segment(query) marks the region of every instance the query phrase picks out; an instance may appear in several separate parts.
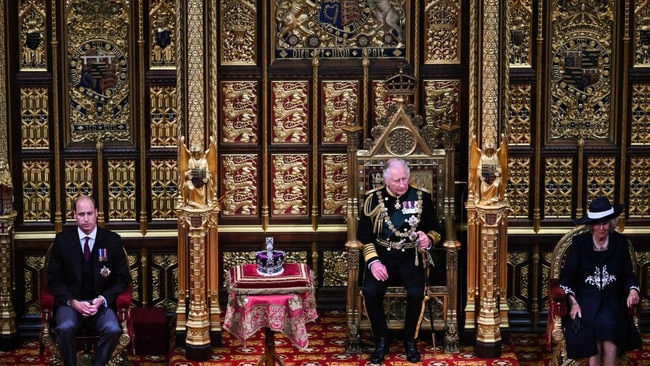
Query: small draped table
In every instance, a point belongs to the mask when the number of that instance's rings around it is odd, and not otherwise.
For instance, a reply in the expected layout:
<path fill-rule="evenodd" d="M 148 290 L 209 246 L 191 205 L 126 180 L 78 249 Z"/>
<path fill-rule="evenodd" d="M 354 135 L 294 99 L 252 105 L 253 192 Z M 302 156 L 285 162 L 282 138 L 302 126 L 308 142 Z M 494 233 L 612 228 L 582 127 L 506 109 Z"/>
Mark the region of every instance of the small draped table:
<path fill-rule="evenodd" d="M 275 353 L 274 338 L 274 332 L 280 332 L 289 338 L 298 349 L 305 349 L 308 345 L 308 335 L 306 324 L 317 319 L 316 303 L 314 294 L 313 279 L 313 274 L 311 270 L 306 264 L 298 263 L 284 263 L 282 274 L 271 276 L 258 274 L 256 264 L 246 264 L 234 266 L 226 273 L 225 284 L 228 291 L 228 299 L 223 328 L 238 339 L 246 348 L 246 340 L 257 332 L 260 328 L 265 327 L 265 353 L 256 365 L 272 366 L 276 364 L 284 365 L 282 361 Z"/>

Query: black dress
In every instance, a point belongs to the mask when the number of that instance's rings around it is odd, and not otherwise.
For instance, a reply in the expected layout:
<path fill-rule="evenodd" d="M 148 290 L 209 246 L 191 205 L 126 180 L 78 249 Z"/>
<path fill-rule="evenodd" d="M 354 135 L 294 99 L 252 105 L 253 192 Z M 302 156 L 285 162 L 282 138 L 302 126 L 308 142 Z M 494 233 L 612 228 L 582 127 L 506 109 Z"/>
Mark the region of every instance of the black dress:
<path fill-rule="evenodd" d="M 589 357 L 598 354 L 596 340 L 615 342 L 619 353 L 630 350 L 641 348 L 641 337 L 628 313 L 626 301 L 631 288 L 639 291 L 639 283 L 633 271 L 627 237 L 617 232 L 609 232 L 609 242 L 607 250 L 597 252 L 593 248 L 593 234 L 589 232 L 575 237 L 567 254 L 566 263 L 560 275 L 560 285 L 567 294 L 574 294 L 581 309 L 583 330 L 576 332 L 572 329 L 569 311 L 564 319 L 568 358 L 575 359 Z"/>

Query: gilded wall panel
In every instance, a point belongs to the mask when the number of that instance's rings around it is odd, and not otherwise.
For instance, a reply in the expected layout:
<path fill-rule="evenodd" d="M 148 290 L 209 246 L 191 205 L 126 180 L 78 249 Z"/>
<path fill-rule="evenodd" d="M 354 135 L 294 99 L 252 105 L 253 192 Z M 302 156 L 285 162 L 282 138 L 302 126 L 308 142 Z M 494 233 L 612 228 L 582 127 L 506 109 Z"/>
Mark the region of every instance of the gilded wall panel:
<path fill-rule="evenodd" d="M 164 307 L 170 312 L 176 311 L 178 298 L 178 256 L 175 254 L 159 253 L 152 253 L 150 257 L 150 266 L 151 272 L 148 285 L 151 292 L 151 305 L 158 307 Z"/>
<path fill-rule="evenodd" d="M 383 80 L 374 80 L 372 84 L 373 96 L 373 117 L 375 121 L 380 121 L 384 117 L 388 117 L 390 114 L 388 110 L 390 106 L 395 104 L 395 96 L 389 95 L 385 85 L 385 83 Z"/>
<path fill-rule="evenodd" d="M 132 285 L 131 293 L 132 301 L 136 304 L 141 304 L 141 299 L 140 297 L 141 289 L 147 285 L 141 284 L 140 279 L 142 278 L 141 273 L 142 262 L 139 259 L 139 255 L 135 254 L 131 254 L 127 253 L 127 259 Z"/>
<path fill-rule="evenodd" d="M 551 3 L 552 32 L 551 39 L 552 72 L 550 86 L 551 98 L 550 103 L 549 139 L 575 139 L 581 137 L 592 139 L 604 139 L 610 137 L 610 124 L 612 108 L 612 60 L 616 59 L 612 52 L 612 48 L 614 36 L 615 2 L 611 0 L 595 3 L 591 6 L 583 6 L 583 2 L 557 1 Z"/>
<path fill-rule="evenodd" d="M 225 81 L 221 83 L 221 103 L 222 107 L 221 112 L 221 141 L 224 143 L 249 143 L 253 144 L 258 142 L 258 93 L 259 83 L 255 81 Z"/>
<path fill-rule="evenodd" d="M 112 221 L 134 221 L 136 218 L 136 165 L 134 160 L 108 160 L 107 166 L 108 168 L 108 185 L 107 189 L 108 197 L 108 219 Z"/>
<path fill-rule="evenodd" d="M 341 143 L 347 141 L 346 136 L 342 129 L 347 123 L 346 118 L 351 112 L 358 116 L 358 111 L 348 111 L 349 106 L 358 106 L 359 82 L 353 80 L 351 81 L 323 81 L 322 86 L 323 90 L 322 97 L 324 127 L 321 129 L 322 133 L 322 139 L 324 143 Z"/>
<path fill-rule="evenodd" d="M 40 274 L 45 268 L 45 256 L 41 255 L 36 256 L 25 256 L 23 265 L 17 268 L 23 268 L 25 305 L 25 315 L 36 315 L 40 316 L 39 296 L 40 294 Z"/>
<path fill-rule="evenodd" d="M 272 198 L 271 211 L 273 215 L 282 216 L 300 216 L 308 214 L 309 180 L 309 158 L 307 154 L 271 154 L 271 194 Z"/>
<path fill-rule="evenodd" d="M 570 157 L 549 157 L 545 159 L 544 194 L 544 217 L 566 218 L 570 218 L 573 211 L 572 204 L 573 190 L 573 175 L 574 159 Z"/>
<path fill-rule="evenodd" d="M 631 120 L 631 132 L 630 141 L 632 145 L 647 145 L 650 141 L 650 84 L 646 83 L 633 83 L 632 85 Z"/>
<path fill-rule="evenodd" d="M 50 147 L 49 138 L 49 127 L 48 90 L 45 88 L 20 88 L 20 100 L 21 106 L 20 110 L 21 122 L 21 148 L 24 150 L 36 150 L 47 149 Z"/>
<path fill-rule="evenodd" d="M 372 58 L 405 57 L 408 38 L 408 31 L 412 17 L 410 13 L 410 2 L 405 0 L 371 0 L 367 1 L 351 0 L 271 0 L 273 52 L 276 59 L 301 59 L 312 58 L 313 52 L 318 52 L 318 58 L 362 58 L 365 51 Z"/>
<path fill-rule="evenodd" d="M 23 220 L 25 222 L 50 222 L 52 215 L 51 213 L 53 201 L 53 191 L 51 185 L 52 178 L 51 171 L 51 163 L 48 161 L 32 161 L 26 160 L 22 162 L 22 168 Z"/>
<path fill-rule="evenodd" d="M 347 154 L 323 154 L 322 159 L 323 174 L 321 178 L 322 184 L 322 204 L 321 211 L 323 215 L 328 216 L 334 215 L 339 216 L 343 215 L 346 202 L 348 196 L 347 185 L 348 178 L 347 167 Z"/>
<path fill-rule="evenodd" d="M 423 41 L 425 44 L 424 60 L 425 64 L 448 63 L 460 63 L 461 55 L 461 26 L 462 4 L 461 0 L 426 0 L 424 7 L 424 34 Z"/>
<path fill-rule="evenodd" d="M 650 66 L 650 2 L 643 0 L 636 0 L 634 3 L 634 49 L 636 57 L 635 58 L 635 66 L 647 67 Z"/>
<path fill-rule="evenodd" d="M 308 142 L 309 136 L 309 104 L 308 99 L 309 95 L 308 82 L 304 81 L 279 81 L 277 82 L 272 82 L 272 125 L 271 134 L 273 143 L 304 143 Z"/>
<path fill-rule="evenodd" d="M 91 195 L 93 192 L 93 162 L 89 160 L 67 160 L 64 167 L 65 171 L 65 206 L 66 218 L 69 220 L 74 220 L 72 213 L 72 204 L 77 197 L 81 195 Z"/>
<path fill-rule="evenodd" d="M 347 252 L 340 250 L 342 251 L 323 251 L 323 275 L 322 286 L 347 286 Z"/>
<path fill-rule="evenodd" d="M 178 192 L 178 168 L 176 159 L 151 159 L 151 189 L 152 199 L 151 203 L 152 207 L 151 214 L 152 220 L 167 220 L 176 221 L 177 219 L 175 212 L 175 199 Z"/>
<path fill-rule="evenodd" d="M 509 296 L 507 302 L 510 310 L 521 311 L 527 310 L 527 303 L 530 299 L 529 287 L 532 287 L 530 283 L 530 256 L 528 252 L 508 252 L 508 264 L 509 272 L 508 278 L 510 282 L 509 287 Z"/>
<path fill-rule="evenodd" d="M 20 66 L 20 71 L 46 71 L 48 62 L 47 33 L 47 9 L 45 0 L 20 0 L 18 14 L 18 21 L 20 25 L 20 40 L 19 44 Z"/>
<path fill-rule="evenodd" d="M 152 149 L 161 148 L 177 148 L 178 116 L 179 113 L 177 91 L 176 87 L 168 86 L 151 86 L 149 91 L 150 103 L 150 144 Z"/>
<path fill-rule="evenodd" d="M 68 64 L 67 107 L 69 111 L 69 136 L 71 142 L 123 140 L 128 140 L 131 136 L 130 71 L 129 48 L 130 4 L 128 0 L 101 1 L 89 0 L 69 0 L 66 4 L 65 12 L 66 48 Z"/>
<path fill-rule="evenodd" d="M 630 160 L 629 196 L 627 205 L 628 211 L 628 217 L 647 217 L 650 213 L 650 160 L 645 157 L 631 157 Z"/>
<path fill-rule="evenodd" d="M 586 201 L 590 202 L 594 199 L 600 196 L 604 196 L 608 198 L 610 202 L 616 202 L 615 192 L 616 184 L 616 159 L 613 157 L 589 157 L 587 160 L 587 179 L 586 177 L 587 194 Z"/>
<path fill-rule="evenodd" d="M 510 26 L 509 32 L 510 32 L 508 52 L 508 58 L 511 67 L 527 67 L 531 66 L 533 38 L 532 28 L 533 30 L 533 4 L 532 0 L 509 0 L 509 8 L 508 6 Z"/>
<path fill-rule="evenodd" d="M 175 0 L 150 0 L 149 7 L 150 10 L 149 15 L 150 43 L 150 68 L 155 69 L 176 69 L 176 41 L 178 37 L 176 27 Z"/>
<path fill-rule="evenodd" d="M 525 218 L 529 217 L 530 199 L 531 171 L 531 161 L 529 157 L 512 157 L 508 159 L 508 168 L 509 172 L 507 185 L 506 189 L 510 208 L 509 216 L 515 218 Z"/>
<path fill-rule="evenodd" d="M 443 124 L 456 125 L 460 125 L 460 118 L 459 114 L 460 106 L 460 92 L 461 84 L 459 80 L 425 80 L 423 86 L 425 97 L 425 122 L 434 126 L 439 126 Z"/>
<path fill-rule="evenodd" d="M 220 13 L 221 19 L 221 30 L 220 34 L 221 42 L 221 63 L 224 65 L 255 65 L 257 60 L 258 26 L 256 21 L 258 17 L 256 0 L 222 0 Z M 290 8 L 285 16 L 290 17 L 293 15 L 294 8 Z"/>
<path fill-rule="evenodd" d="M 531 146 L 531 141 L 532 96 L 532 84 L 511 84 L 510 88 L 508 107 L 507 123 L 508 125 L 508 145 L 514 145 Z"/>
<path fill-rule="evenodd" d="M 259 202 L 258 182 L 259 158 L 257 154 L 224 154 L 221 158 L 221 179 L 222 187 L 221 214 L 225 216 L 257 216 L 258 212 Z"/>

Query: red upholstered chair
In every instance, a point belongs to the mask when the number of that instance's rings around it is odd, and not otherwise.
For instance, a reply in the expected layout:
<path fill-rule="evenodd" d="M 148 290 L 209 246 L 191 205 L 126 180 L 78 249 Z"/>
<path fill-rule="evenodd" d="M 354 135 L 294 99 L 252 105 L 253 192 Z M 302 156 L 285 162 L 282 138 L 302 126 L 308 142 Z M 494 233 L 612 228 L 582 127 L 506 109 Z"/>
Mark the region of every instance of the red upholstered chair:
<path fill-rule="evenodd" d="M 43 354 L 46 348 L 51 354 L 50 361 L 50 365 L 63 365 L 56 342 L 56 326 L 54 320 L 54 296 L 50 291 L 47 283 L 45 267 L 40 274 L 40 306 L 42 327 L 40 335 L 40 353 Z M 131 291 L 132 287 L 130 283 L 123 293 L 119 295 L 116 301 L 117 314 L 118 319 L 122 325 L 122 333 L 120 336 L 118 344 L 112 355 L 108 365 L 113 366 L 125 364 L 126 358 L 126 349 L 131 346 L 134 334 L 132 320 L 130 315 L 131 303 Z M 92 348 L 98 339 L 98 334 L 88 329 L 83 328 L 79 330 L 76 338 L 79 350 L 85 351 L 81 356 L 86 357 L 91 355 Z M 47 252 L 45 260 L 46 266 L 48 262 L 51 248 Z"/>
<path fill-rule="evenodd" d="M 586 226 L 582 225 L 574 228 L 562 237 L 556 245 L 551 258 L 549 274 L 548 303 L 548 316 L 546 336 L 547 336 L 547 350 L 553 349 L 550 365 L 577 365 L 581 364 L 580 360 L 568 359 L 566 351 L 565 330 L 562 325 L 562 317 L 567 314 L 568 310 L 566 296 L 564 292 L 559 285 L 559 279 L 561 270 L 566 262 L 566 254 L 573 241 L 574 237 L 587 231 Z M 634 272 L 638 274 L 638 263 L 635 250 L 632 244 L 628 242 Z M 631 315 L 633 316 L 635 325 L 639 328 L 639 322 L 641 307 L 641 302 L 639 305 L 629 310 Z M 623 360 L 618 360 L 617 363 L 628 364 Z"/>

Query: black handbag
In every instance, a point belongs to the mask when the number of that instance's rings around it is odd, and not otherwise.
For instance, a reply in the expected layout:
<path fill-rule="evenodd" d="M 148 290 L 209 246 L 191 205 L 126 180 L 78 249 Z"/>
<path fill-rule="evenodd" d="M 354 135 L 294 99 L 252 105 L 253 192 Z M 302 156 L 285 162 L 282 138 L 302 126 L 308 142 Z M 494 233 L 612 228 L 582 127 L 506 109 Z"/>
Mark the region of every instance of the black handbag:
<path fill-rule="evenodd" d="M 583 328 L 581 321 L 581 317 L 580 316 L 576 316 L 573 320 L 572 327 L 575 334 L 576 332 L 576 334 L 582 330 Z"/>

